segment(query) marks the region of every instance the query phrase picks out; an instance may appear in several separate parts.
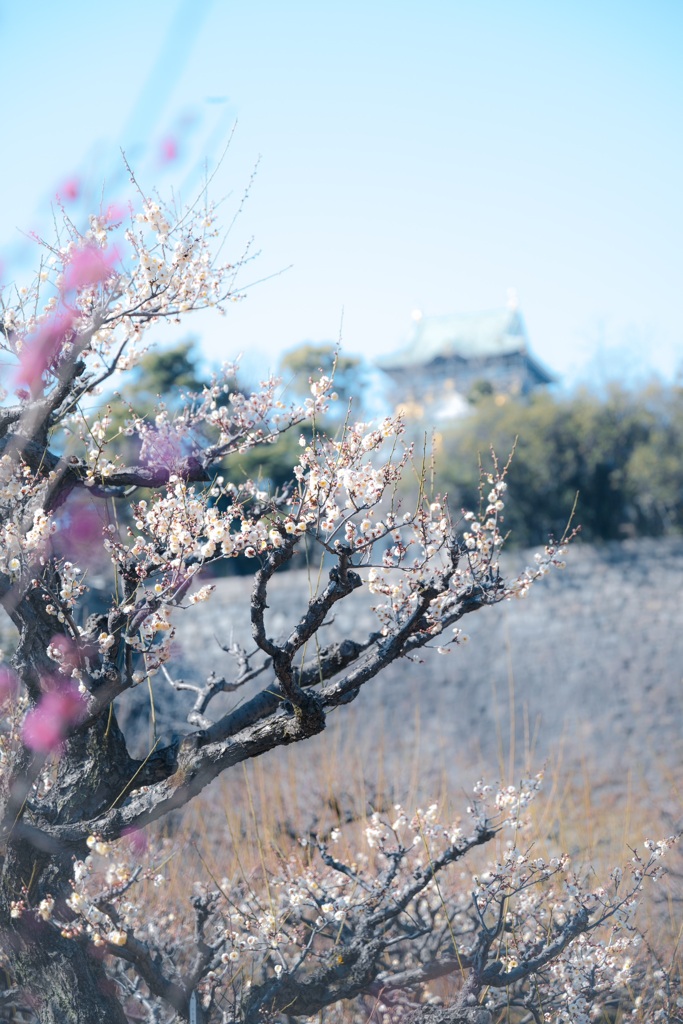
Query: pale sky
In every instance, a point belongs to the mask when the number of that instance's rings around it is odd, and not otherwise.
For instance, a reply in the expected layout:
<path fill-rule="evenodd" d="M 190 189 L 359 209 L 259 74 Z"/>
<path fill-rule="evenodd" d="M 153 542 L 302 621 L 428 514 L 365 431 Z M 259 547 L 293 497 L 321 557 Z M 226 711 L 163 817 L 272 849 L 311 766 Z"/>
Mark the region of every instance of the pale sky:
<path fill-rule="evenodd" d="M 261 255 L 242 276 L 242 284 L 292 268 L 254 288 L 226 320 L 197 322 L 208 358 L 229 358 L 243 350 L 251 367 L 274 368 L 280 352 L 306 339 L 335 340 L 341 331 L 345 350 L 371 357 L 402 347 L 410 331 L 412 310 L 434 315 L 503 307 L 508 287 L 516 288 L 535 355 L 567 383 L 583 378 L 674 376 L 683 361 L 682 255 L 683 107 L 683 4 L 678 0 L 487 1 L 291 0 L 249 0 L 122 0 L 110 6 L 77 0 L 31 3 L 5 0 L 0 6 L 4 93 L 1 226 L 5 282 L 28 274 L 31 265 L 16 229 L 50 231 L 50 196 L 72 175 L 87 176 L 96 205 L 104 178 L 110 191 L 125 186 L 118 151 L 123 146 L 146 187 L 180 182 L 189 198 L 204 159 L 215 161 L 235 119 L 237 132 L 212 188 L 230 217 L 260 156 L 257 177 L 229 244 L 236 258 L 250 236 Z M 156 160 L 161 140 L 169 135 L 181 138 L 180 160 L 167 171 Z"/>

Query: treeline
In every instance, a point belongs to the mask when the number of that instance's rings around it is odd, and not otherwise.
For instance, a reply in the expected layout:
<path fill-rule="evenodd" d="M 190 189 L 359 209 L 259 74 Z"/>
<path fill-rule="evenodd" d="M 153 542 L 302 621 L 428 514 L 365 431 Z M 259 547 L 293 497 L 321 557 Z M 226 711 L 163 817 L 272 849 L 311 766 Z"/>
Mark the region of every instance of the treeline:
<path fill-rule="evenodd" d="M 485 387 L 471 395 L 472 412 L 437 432 L 434 489 L 448 493 L 452 509 L 478 507 L 479 463 L 489 466 L 491 446 L 502 461 L 515 449 L 508 480 L 510 498 L 505 526 L 510 530 L 509 543 L 528 547 L 552 533 L 557 537 L 563 533 L 578 493 L 576 517 L 585 540 L 595 541 L 683 532 L 683 387 L 653 383 L 636 391 L 614 385 L 602 396 L 585 388 L 564 396 L 541 391 L 525 401 L 487 394 Z M 151 351 L 141 362 L 126 389 L 126 402 L 140 414 L 151 416 L 160 395 L 171 408 L 180 402 L 181 391 L 201 391 L 204 382 L 195 345 L 189 340 L 173 348 Z M 275 443 L 226 460 L 225 475 L 237 483 L 249 477 L 262 480 L 271 492 L 288 484 L 299 454 L 299 432 L 288 432 Z M 288 399 L 301 399 L 309 393 L 308 378 L 333 369 L 335 346 L 304 344 L 284 355 L 280 364 Z M 334 409 L 337 417 L 319 425 L 330 433 L 340 431 L 349 398 L 353 397 L 353 418 L 363 417 L 363 396 L 368 386 L 359 360 L 344 356 L 337 361 L 335 378 L 339 399 Z M 125 406 L 114 403 L 112 432 L 126 417 Z"/>
<path fill-rule="evenodd" d="M 436 436 L 436 482 L 439 489 L 449 492 L 451 507 L 476 507 L 479 480 L 478 463 L 490 464 L 490 445 L 503 460 L 515 448 L 508 478 L 509 500 L 505 526 L 511 531 L 510 541 L 517 545 L 532 545 L 552 531 L 556 537 L 562 535 L 578 492 L 576 522 L 581 524 L 583 539 L 592 541 L 622 539 L 631 536 L 659 536 L 683 531 L 683 388 L 655 383 L 633 392 L 615 384 L 602 396 L 584 389 L 563 397 L 541 392 L 524 402 L 483 395 L 470 414 Z"/>

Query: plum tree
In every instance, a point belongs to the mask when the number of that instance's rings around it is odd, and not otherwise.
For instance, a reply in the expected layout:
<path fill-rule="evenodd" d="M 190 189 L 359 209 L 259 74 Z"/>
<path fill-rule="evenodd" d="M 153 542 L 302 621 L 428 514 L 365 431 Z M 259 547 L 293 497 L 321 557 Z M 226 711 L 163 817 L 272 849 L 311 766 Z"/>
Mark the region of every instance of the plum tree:
<path fill-rule="evenodd" d="M 0 412 L 0 600 L 17 633 L 16 649 L 0 671 L 2 709 L 0 910 L 6 1006 L 45 1022 L 81 1024 L 174 1018 L 254 1022 L 312 1015 L 337 1001 L 373 991 L 418 987 L 454 965 L 437 942 L 393 984 L 386 957 L 392 942 L 431 935 L 436 877 L 474 848 L 491 841 L 505 820 L 519 824 L 521 810 L 534 786 L 501 796 L 492 814 L 478 812 L 469 830 L 443 828 L 428 868 L 411 867 L 403 822 L 371 825 L 382 859 L 375 882 L 331 853 L 325 837 L 315 841 L 330 877 L 320 882 L 322 901 L 306 881 L 292 882 L 307 927 L 273 909 L 252 946 L 262 959 L 253 983 L 232 969 L 254 907 L 239 911 L 239 927 L 225 928 L 218 891 L 195 898 L 196 930 L 193 955 L 184 967 L 133 915 L 130 892 L 143 867 L 116 862 L 97 889 L 95 863 L 146 827 L 185 805 L 220 773 L 279 746 L 297 743 L 323 731 L 330 713 L 350 703 L 391 663 L 433 646 L 444 652 L 461 641 L 464 616 L 520 594 L 563 559 L 565 539 L 544 549 L 533 568 L 506 580 L 499 569 L 507 467 L 495 463 L 482 480 L 481 508 L 454 521 L 444 501 L 424 497 L 404 511 L 395 489 L 411 457 L 399 417 L 376 424 L 349 423 L 333 438 L 315 428 L 334 387 L 328 376 L 311 381 L 307 398 L 286 407 L 271 376 L 250 395 L 234 389 L 235 367 L 227 364 L 205 386 L 145 416 L 132 410 L 115 428 L 101 390 L 114 382 L 121 393 L 154 325 L 209 306 L 222 314 L 233 297 L 236 265 L 217 261 L 215 214 L 210 205 L 179 212 L 140 192 L 130 220 L 111 210 L 93 216 L 84 234 L 65 221 L 63 237 L 45 248 L 34 284 L 3 290 L 2 331 L 6 387 Z M 203 568 L 240 555 L 254 561 L 250 611 L 256 653 L 243 657 L 234 680 L 212 677 L 189 711 L 185 733 L 156 743 L 144 759 L 133 757 L 117 720 L 117 702 L 125 692 L 145 682 L 154 691 L 172 654 L 175 614 L 198 614 L 213 592 Z M 520 986 L 555 962 L 573 940 L 625 907 L 654 866 L 649 860 L 632 886 L 603 900 L 575 894 L 555 921 L 540 918 L 513 961 L 500 959 L 510 897 L 561 868 L 508 858 L 469 904 L 454 911 L 468 947 L 456 956 L 466 979 L 454 1013 L 469 1014 L 487 991 Z M 268 623 L 268 588 L 275 574 L 286 569 L 304 538 L 324 551 L 328 578 L 282 637 L 273 635 Z M 307 422 L 290 485 L 269 495 L 256 481 L 226 482 L 216 468 L 226 456 L 244 454 Z M 377 629 L 326 645 L 323 630 L 333 608 L 365 586 L 376 597 Z M 95 550 L 111 571 L 108 608 L 88 615 L 89 566 Z M 260 675 L 268 681 L 261 693 L 234 710 L 210 716 L 215 697 Z M 221 978 L 234 997 L 220 1009 L 215 992 Z M 414 833 L 425 838 L 435 823 L 428 818 Z M 113 444 L 120 432 L 136 441 L 129 447 Z M 341 892 L 349 878 L 358 899 Z"/>

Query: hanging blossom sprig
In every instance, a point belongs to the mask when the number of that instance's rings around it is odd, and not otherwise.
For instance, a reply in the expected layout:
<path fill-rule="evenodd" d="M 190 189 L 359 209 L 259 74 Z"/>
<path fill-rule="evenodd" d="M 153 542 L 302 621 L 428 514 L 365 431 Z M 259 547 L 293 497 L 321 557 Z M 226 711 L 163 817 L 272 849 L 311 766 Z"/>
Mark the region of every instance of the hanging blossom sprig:
<path fill-rule="evenodd" d="M 2 347 L 18 359 L 14 382 L 35 397 L 65 374 L 67 366 L 82 358 L 91 372 L 103 379 L 132 365 L 144 350 L 144 338 L 150 327 L 162 320 L 175 320 L 195 309 L 213 307 L 224 313 L 225 303 L 239 298 L 233 287 L 240 263 L 219 262 L 214 255 L 217 233 L 215 208 L 210 204 L 186 217 L 159 201 L 143 197 L 141 212 L 111 207 L 91 218 L 88 229 L 81 234 L 65 216 L 62 227 L 65 238 L 61 244 L 44 246 L 48 252 L 36 281 L 31 286 L 2 292 Z M 87 388 L 92 394 L 93 380 Z"/>
<path fill-rule="evenodd" d="M 15 361 L 5 379 L 14 387 L 20 404 L 0 409 L 0 438 L 7 433 L 0 456 L 0 500 L 5 511 L 0 526 L 0 569 L 17 578 L 34 556 L 39 558 L 54 527 L 50 514 L 75 484 L 83 481 L 92 486 L 110 482 L 121 462 L 106 455 L 107 423 L 101 418 L 90 424 L 79 404 L 97 391 L 108 377 L 131 366 L 143 351 L 148 328 L 162 319 L 175 319 L 193 309 L 216 306 L 237 297 L 232 288 L 240 263 L 221 263 L 213 256 L 217 235 L 214 209 L 209 203 L 187 216 L 143 195 L 141 212 L 111 207 L 92 217 L 83 234 L 64 216 L 61 239 L 53 245 L 41 242 L 46 253 L 35 281 L 28 287 L 6 286 L 0 294 L 0 345 Z M 40 439 L 59 424 L 67 425 L 68 458 L 40 448 Z M 273 385 L 258 409 L 244 410 L 234 429 L 241 438 L 256 421 L 272 398 Z M 78 452 L 73 443 L 77 436 L 84 442 Z M 218 438 L 218 445 L 229 443 L 228 435 Z M 121 484 L 120 475 L 111 486 Z"/>

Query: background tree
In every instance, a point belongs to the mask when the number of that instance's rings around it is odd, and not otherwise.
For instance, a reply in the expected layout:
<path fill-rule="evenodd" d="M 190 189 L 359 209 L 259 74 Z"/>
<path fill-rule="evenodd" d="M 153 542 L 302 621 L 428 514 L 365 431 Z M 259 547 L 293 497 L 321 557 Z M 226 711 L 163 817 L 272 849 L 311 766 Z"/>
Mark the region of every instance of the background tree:
<path fill-rule="evenodd" d="M 305 342 L 283 354 L 280 364 L 280 371 L 286 388 L 296 398 L 300 400 L 309 394 L 310 380 L 319 378 L 321 374 L 334 377 L 334 387 L 340 402 L 334 409 L 336 418 L 346 416 L 350 400 L 353 401 L 353 419 L 361 418 L 363 411 L 363 396 L 365 384 L 361 360 L 356 357 L 344 355 L 336 344 Z M 327 413 L 328 417 L 333 410 L 328 409 Z"/>
<path fill-rule="evenodd" d="M 508 467 L 495 464 L 481 479 L 481 517 L 468 512 L 459 530 L 439 500 L 400 507 L 395 490 L 411 457 L 400 419 L 386 419 L 373 428 L 350 424 L 336 440 L 314 431 L 300 449 L 289 491 L 272 497 L 257 481 L 229 482 L 219 472 L 223 460 L 271 444 L 284 431 L 324 414 L 332 380 L 314 380 L 304 403 L 285 406 L 271 377 L 249 396 L 234 388 L 235 367 L 226 364 L 184 407 L 159 407 L 151 417 L 134 412 L 124 428 L 136 442 L 134 463 L 110 444 L 119 433 L 99 403 L 100 389 L 116 372 L 130 373 L 150 326 L 229 299 L 235 267 L 215 262 L 213 211 L 178 214 L 141 193 L 139 213 L 129 226 L 95 216 L 83 237 L 66 224 L 66 235 L 51 248 L 52 270 L 4 306 L 3 337 L 16 395 L 0 411 L 0 599 L 19 637 L 10 665 L 1 666 L 2 734 L 0 908 L 4 969 L 18 990 L 4 993 L 6 1005 L 28 1007 L 43 1024 L 116 1024 L 130 1018 L 160 1021 L 167 1012 L 186 1020 L 205 1011 L 215 1020 L 252 1022 L 313 1015 L 335 1001 L 387 988 L 420 990 L 433 971 L 454 974 L 438 941 L 408 964 L 409 974 L 388 977 L 394 943 L 445 931 L 432 900 L 440 873 L 494 838 L 506 821 L 517 834 L 523 809 L 536 787 L 484 793 L 469 829 L 442 826 L 426 864 L 411 864 L 403 823 L 372 822 L 370 837 L 380 850 L 376 880 L 331 853 L 324 836 L 316 843 L 323 862 L 337 880 L 290 879 L 308 900 L 298 917 L 279 909 L 266 876 L 263 892 L 223 889 L 194 896 L 195 932 L 190 948 L 171 944 L 136 914 L 134 884 L 156 870 L 143 856 L 141 830 L 184 806 L 219 774 L 243 762 L 323 732 L 329 714 L 357 699 L 365 686 L 397 659 L 458 644 L 464 616 L 525 592 L 549 568 L 563 565 L 563 548 L 548 545 L 533 568 L 506 580 L 498 567 Z M 509 857 L 458 914 L 467 949 L 455 956 L 459 978 L 451 1019 L 467 1019 L 488 990 L 530 983 L 534 997 L 549 965 L 558 964 L 577 935 L 590 933 L 627 907 L 656 866 L 658 846 L 625 889 L 603 898 L 567 882 L 567 905 L 561 917 L 543 918 L 517 944 L 514 963 L 499 954 L 510 899 L 551 878 L 556 868 Z M 229 679 L 213 674 L 193 695 L 183 734 L 157 738 L 145 757 L 132 756 L 117 716 L 118 700 L 143 682 L 152 695 L 173 653 L 173 616 L 211 599 L 212 586 L 200 580 L 203 568 L 241 555 L 255 566 L 250 607 L 254 652 L 236 651 L 237 669 Z M 272 635 L 267 614 L 270 581 L 290 562 L 304 537 L 326 554 L 330 571 L 282 637 Z M 83 492 L 107 512 L 98 535 L 111 565 L 111 594 L 105 610 L 86 616 L 81 527 L 68 508 Z M 377 629 L 326 644 L 324 628 L 338 601 L 349 600 L 364 585 L 376 599 Z M 258 921 L 260 961 L 249 976 L 230 970 L 254 915 Z M 247 702 L 225 709 L 219 698 L 262 676 L 266 686 Z M 428 841 L 436 824 L 432 814 L 412 832 Z M 219 1010 L 216 993 L 219 981 L 234 994 Z M 131 506 L 130 528 L 116 511 L 123 503 Z M 113 856 L 115 861 L 98 873 L 98 859 Z M 568 1006 L 561 984 L 552 998 Z"/>
<path fill-rule="evenodd" d="M 679 532 L 683 526 L 683 410 L 679 388 L 654 384 L 633 393 L 615 384 L 604 397 L 585 390 L 563 397 L 541 392 L 526 402 L 509 399 L 500 404 L 493 396 L 480 395 L 473 413 L 440 435 L 437 481 L 456 505 L 471 506 L 476 500 L 478 485 L 477 461 L 487 458 L 491 444 L 497 451 L 510 450 L 515 444 L 515 456 L 508 478 L 511 502 L 506 519 L 514 543 L 528 546 L 544 527 L 559 536 L 564 528 L 568 509 L 578 491 L 578 512 L 585 540 L 612 540 L 637 535 L 657 536 L 667 532 Z"/>
<path fill-rule="evenodd" d="M 160 399 L 180 405 L 182 392 L 201 392 L 206 384 L 206 379 L 200 375 L 198 367 L 198 357 L 195 339 L 186 339 L 169 348 L 154 349 L 142 356 L 134 371 L 134 379 L 126 382 L 126 397 L 144 415 L 150 415 L 156 408 Z"/>

